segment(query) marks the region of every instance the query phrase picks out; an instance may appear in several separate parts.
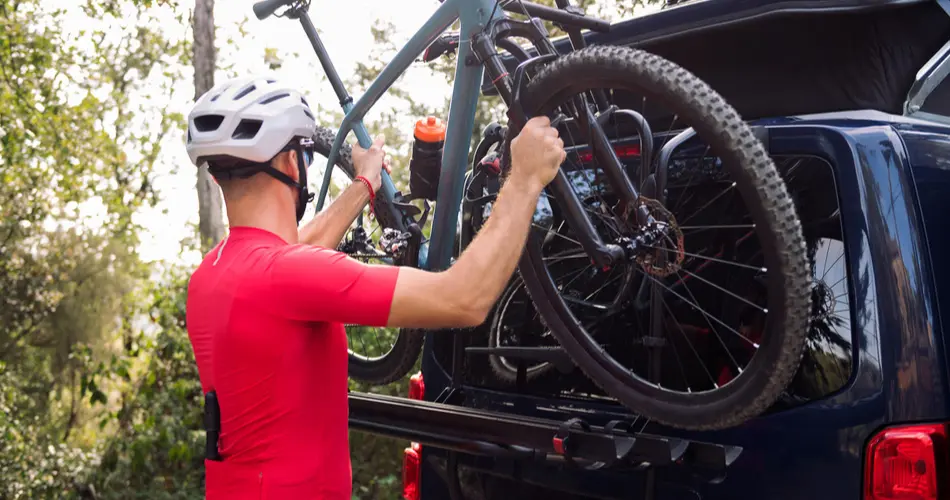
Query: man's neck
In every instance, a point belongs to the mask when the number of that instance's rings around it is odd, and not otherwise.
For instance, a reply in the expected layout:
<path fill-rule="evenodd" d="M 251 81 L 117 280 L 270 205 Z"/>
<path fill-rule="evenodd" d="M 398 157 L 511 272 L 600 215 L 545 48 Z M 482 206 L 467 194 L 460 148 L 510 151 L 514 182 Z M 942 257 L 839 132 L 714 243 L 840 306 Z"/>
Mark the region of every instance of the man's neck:
<path fill-rule="evenodd" d="M 226 204 L 230 227 L 252 227 L 272 232 L 290 244 L 296 244 L 298 240 L 298 231 L 295 214 L 281 203 L 267 203 L 254 200 L 241 200 L 240 202 Z"/>

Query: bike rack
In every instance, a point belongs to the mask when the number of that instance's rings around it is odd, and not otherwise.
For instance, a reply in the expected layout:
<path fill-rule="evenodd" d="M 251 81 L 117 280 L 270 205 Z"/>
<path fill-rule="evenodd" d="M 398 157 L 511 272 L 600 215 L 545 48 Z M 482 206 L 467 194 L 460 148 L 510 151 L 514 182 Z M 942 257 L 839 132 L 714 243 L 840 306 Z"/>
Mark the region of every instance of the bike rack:
<path fill-rule="evenodd" d="M 645 471 L 645 499 L 655 498 L 656 466 L 685 466 L 712 483 L 724 480 L 727 468 L 743 453 L 741 447 L 643 433 L 635 420 L 613 420 L 600 427 L 578 417 L 561 420 L 528 417 L 513 413 L 476 409 L 465 406 L 467 396 L 462 367 L 466 356 L 496 355 L 516 360 L 518 367 L 514 393 L 524 393 L 527 385 L 527 361 L 551 362 L 561 373 L 569 373 L 576 367 L 562 347 L 478 347 L 466 346 L 459 331 L 452 338 L 452 361 L 448 368 L 449 384 L 433 401 L 421 401 L 374 394 L 351 392 L 349 396 L 349 424 L 351 429 L 412 441 L 449 451 L 446 462 L 448 488 L 452 499 L 461 498 L 458 469 L 460 454 L 513 460 L 515 464 L 514 478 L 520 477 L 520 463 L 525 462 L 555 462 L 589 470 L 612 468 Z M 653 380 L 659 376 L 660 359 L 651 349 L 648 361 Z M 584 46 L 584 39 L 577 27 L 565 27 L 574 45 Z M 557 0 L 555 12 L 566 11 L 576 15 L 568 0 Z M 767 145 L 768 133 L 764 127 L 756 127 L 755 135 Z M 689 131 L 678 138 L 683 142 L 693 134 Z M 660 151 L 668 157 L 675 145 Z M 516 403 L 516 407 L 530 406 L 530 402 Z M 659 338 L 656 347 L 660 346 L 663 339 Z"/>
<path fill-rule="evenodd" d="M 695 467 L 714 472 L 723 472 L 740 454 L 743 448 L 633 432 L 634 422 L 615 420 L 602 427 L 591 425 L 578 417 L 563 421 L 525 417 L 506 413 L 480 410 L 433 402 L 410 400 L 403 398 L 354 392 L 349 394 L 349 420 L 351 429 L 408 440 L 452 451 L 475 455 L 541 461 L 567 462 L 580 467 L 601 468 L 605 466 L 638 468 L 676 464 Z"/>

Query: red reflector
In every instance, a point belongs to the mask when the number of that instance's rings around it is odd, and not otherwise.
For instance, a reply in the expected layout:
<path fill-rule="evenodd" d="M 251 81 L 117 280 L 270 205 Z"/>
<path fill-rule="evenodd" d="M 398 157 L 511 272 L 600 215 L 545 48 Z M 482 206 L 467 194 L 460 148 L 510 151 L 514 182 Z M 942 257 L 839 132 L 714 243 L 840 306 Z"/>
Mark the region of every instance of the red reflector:
<path fill-rule="evenodd" d="M 886 429 L 871 439 L 867 447 L 865 469 L 865 500 L 938 500 L 938 466 L 945 467 L 947 450 L 947 430 L 945 424 L 922 424 Z"/>
<path fill-rule="evenodd" d="M 410 377 L 408 398 L 414 400 L 423 400 L 425 387 L 423 377 L 420 371 Z"/>
<path fill-rule="evenodd" d="M 553 438 L 553 447 L 556 453 L 562 455 L 564 455 L 564 442 L 562 438 Z"/>
<path fill-rule="evenodd" d="M 622 145 L 614 146 L 614 150 L 618 157 L 621 158 L 636 156 L 640 155 L 640 146 L 635 144 L 633 145 Z M 578 154 L 580 161 L 584 163 L 591 162 L 593 159 L 593 154 L 589 149 L 585 149 L 584 152 Z"/>
<path fill-rule="evenodd" d="M 403 498 L 406 500 L 419 500 L 421 495 L 420 489 L 421 477 L 421 446 L 417 443 L 412 443 L 411 447 L 404 450 L 403 477 Z"/>

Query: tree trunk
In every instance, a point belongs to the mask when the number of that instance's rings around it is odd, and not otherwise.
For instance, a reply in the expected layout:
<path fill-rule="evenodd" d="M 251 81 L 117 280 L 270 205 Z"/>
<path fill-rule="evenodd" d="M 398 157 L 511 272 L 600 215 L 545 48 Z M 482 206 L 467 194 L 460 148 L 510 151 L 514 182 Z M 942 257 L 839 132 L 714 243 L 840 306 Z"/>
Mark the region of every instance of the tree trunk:
<path fill-rule="evenodd" d="M 213 87 L 216 62 L 215 38 L 215 29 L 213 13 L 214 0 L 196 0 L 193 21 L 193 31 L 194 37 L 193 52 L 195 100 Z M 215 245 L 224 237 L 225 231 L 223 217 L 223 202 L 220 190 L 208 172 L 207 165 L 201 165 L 198 170 L 197 187 L 199 202 L 199 228 L 202 250 L 206 251 Z"/>

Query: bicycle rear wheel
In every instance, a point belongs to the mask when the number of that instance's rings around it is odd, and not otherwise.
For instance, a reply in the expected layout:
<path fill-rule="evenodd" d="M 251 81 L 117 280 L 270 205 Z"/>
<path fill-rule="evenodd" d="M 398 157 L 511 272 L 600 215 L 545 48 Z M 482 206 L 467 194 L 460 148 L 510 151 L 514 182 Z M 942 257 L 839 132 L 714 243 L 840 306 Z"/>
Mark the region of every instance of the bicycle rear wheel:
<path fill-rule="evenodd" d="M 615 103 L 625 94 L 664 104 L 672 110 L 673 119 L 665 135 L 641 138 L 639 172 L 627 172 L 653 217 L 665 223 L 662 236 L 649 250 L 612 269 L 595 269 L 577 241 L 554 196 L 546 195 L 552 210 L 539 214 L 518 268 L 543 319 L 564 349 L 587 376 L 622 404 L 657 422 L 688 429 L 715 429 L 733 426 L 761 413 L 778 398 L 795 374 L 802 355 L 810 310 L 809 272 L 801 226 L 792 201 L 768 154 L 733 108 L 696 76 L 659 56 L 624 47 L 595 46 L 566 55 L 541 69 L 522 93 L 522 104 L 529 116 L 578 113 L 592 90 L 601 89 Z M 562 168 L 571 170 L 570 180 L 605 243 L 643 236 L 598 178 L 591 156 L 580 153 L 587 145 L 575 119 L 558 126 L 570 154 Z M 733 374 L 724 378 L 699 369 L 682 354 L 674 352 L 683 381 L 664 386 L 659 377 L 658 356 L 637 354 L 668 346 L 686 345 L 698 352 L 684 328 L 691 321 L 707 334 L 707 349 L 718 348 Z M 674 153 L 673 162 L 653 162 L 653 141 L 667 154 L 677 145 L 686 150 L 712 151 L 718 160 L 693 165 Z M 694 228 L 683 211 L 690 207 L 706 221 L 741 210 L 736 219 Z M 729 236 L 731 243 L 717 243 L 726 253 L 707 253 L 709 243 L 689 230 L 703 230 L 712 235 Z M 723 317 L 714 314 L 707 296 L 692 291 L 700 285 L 723 294 L 714 301 Z M 675 142 L 676 130 L 691 128 L 699 140 Z M 623 137 L 616 113 L 603 121 L 619 130 L 612 140 Z M 600 328 L 607 320 L 623 317 L 626 322 L 612 321 L 612 329 Z M 728 349 L 742 343 L 744 359 Z M 699 180 L 696 185 L 681 179 L 694 172 Z M 758 325 L 758 337 L 748 335 L 749 325 Z M 674 165 L 667 172 L 653 166 L 669 163 Z M 596 302 L 597 293 L 608 295 L 604 302 Z M 507 145 L 519 130 L 509 130 Z M 751 260 L 730 262 L 727 256 Z M 745 243 L 757 239 L 753 249 Z"/>
<path fill-rule="evenodd" d="M 349 377 L 364 382 L 379 385 L 391 383 L 403 377 L 412 369 L 422 350 L 424 335 L 420 330 L 370 327 L 358 325 L 346 325 L 349 359 Z M 367 207 L 361 216 L 353 225 L 338 250 L 360 261 L 376 264 L 403 265 L 400 261 L 385 253 L 380 247 L 379 242 L 383 229 L 389 227 L 388 221 L 372 218 Z M 344 144 L 332 173 L 330 197 L 350 183 L 355 176 L 350 147 Z M 323 172 L 336 134 L 330 129 L 318 127 L 313 139 L 316 159 L 312 164 Z M 323 175 L 311 175 L 311 189 L 318 192 Z"/>

